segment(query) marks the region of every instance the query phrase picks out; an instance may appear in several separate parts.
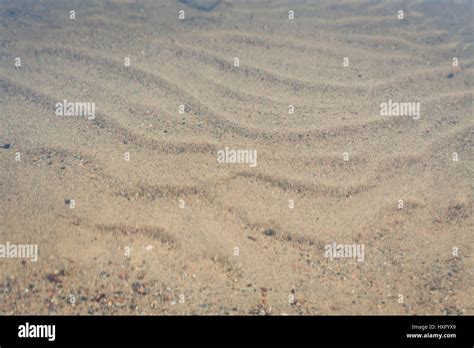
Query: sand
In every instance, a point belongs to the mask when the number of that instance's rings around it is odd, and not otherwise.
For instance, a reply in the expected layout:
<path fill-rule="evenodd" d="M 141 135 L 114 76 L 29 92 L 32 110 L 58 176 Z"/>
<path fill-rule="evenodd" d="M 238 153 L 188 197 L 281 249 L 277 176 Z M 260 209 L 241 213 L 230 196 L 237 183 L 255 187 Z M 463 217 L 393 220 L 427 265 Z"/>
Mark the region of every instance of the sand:
<path fill-rule="evenodd" d="M 38 259 L 0 257 L 0 314 L 313 314 L 474 314 L 473 139 L 474 46 L 472 1 L 224 1 L 208 11 L 193 8 L 194 1 L 21 1 L 0 2 L 0 244 L 30 244 L 38 246 Z M 56 104 L 64 102 L 95 103 L 95 117 L 56 115 Z M 381 116 L 381 103 L 419 103 L 420 114 Z M 218 150 L 256 150 L 256 165 L 252 167 L 245 156 L 218 162 Z M 333 244 L 363 247 L 363 255 L 333 255 Z"/>

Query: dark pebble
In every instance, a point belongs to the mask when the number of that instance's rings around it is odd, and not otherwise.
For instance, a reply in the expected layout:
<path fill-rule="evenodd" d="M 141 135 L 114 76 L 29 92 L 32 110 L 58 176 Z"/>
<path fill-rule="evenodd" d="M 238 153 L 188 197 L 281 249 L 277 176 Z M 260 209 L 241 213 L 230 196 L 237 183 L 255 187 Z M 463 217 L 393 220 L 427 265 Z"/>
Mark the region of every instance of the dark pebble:
<path fill-rule="evenodd" d="M 450 79 L 454 77 L 454 73 L 452 72 L 450 73 L 446 76 L 449 80 Z"/>
<path fill-rule="evenodd" d="M 276 235 L 276 231 L 272 229 L 266 229 L 264 232 L 265 235 L 268 236 L 272 236 Z"/>
<path fill-rule="evenodd" d="M 71 200 L 70 199 L 66 199 L 65 202 L 65 204 L 70 204 L 71 202 Z"/>
<path fill-rule="evenodd" d="M 10 149 L 11 148 L 11 144 L 4 144 L 2 147 L 5 149 Z"/>
<path fill-rule="evenodd" d="M 62 281 L 57 275 L 53 274 L 48 274 L 46 278 L 51 282 L 56 283 L 62 283 Z"/>
<path fill-rule="evenodd" d="M 144 285 L 143 285 L 138 282 L 136 282 L 132 284 L 132 288 L 134 292 L 140 294 L 140 295 L 144 295 L 148 293 L 149 292 L 148 289 L 146 289 Z"/>

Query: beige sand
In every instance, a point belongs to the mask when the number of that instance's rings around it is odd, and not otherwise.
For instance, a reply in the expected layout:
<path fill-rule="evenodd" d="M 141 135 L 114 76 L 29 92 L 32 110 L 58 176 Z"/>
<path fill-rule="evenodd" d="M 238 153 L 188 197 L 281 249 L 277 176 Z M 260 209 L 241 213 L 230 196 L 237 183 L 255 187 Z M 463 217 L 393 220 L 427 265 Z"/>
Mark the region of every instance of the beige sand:
<path fill-rule="evenodd" d="M 0 6 L 0 145 L 11 144 L 0 148 L 0 243 L 38 244 L 39 260 L 0 258 L 0 314 L 474 314 L 473 243 L 473 85 L 474 81 L 473 10 L 471 1 L 226 1 L 209 12 L 197 10 L 177 1 L 1 1 Z M 96 118 L 55 116 L 55 103 L 64 101 L 95 103 Z M 257 150 L 258 165 L 218 163 L 217 152 L 225 148 Z M 420 118 L 380 115 L 380 104 L 388 101 L 420 103 Z M 334 243 L 364 245 L 364 259 L 325 257 L 325 246 Z M 185 10 L 185 20 L 178 20 L 178 11 Z M 295 20 L 288 19 L 288 10 L 295 10 Z M 76 20 L 69 19 L 70 10 L 76 10 Z M 398 10 L 404 10 L 404 20 L 397 19 Z M 21 67 L 15 67 L 15 57 L 21 57 Z M 130 67 L 124 67 L 124 58 L 130 57 Z M 453 58 L 458 57 L 459 67 L 453 67 Z M 349 58 L 349 66 L 343 67 L 344 57 Z"/>

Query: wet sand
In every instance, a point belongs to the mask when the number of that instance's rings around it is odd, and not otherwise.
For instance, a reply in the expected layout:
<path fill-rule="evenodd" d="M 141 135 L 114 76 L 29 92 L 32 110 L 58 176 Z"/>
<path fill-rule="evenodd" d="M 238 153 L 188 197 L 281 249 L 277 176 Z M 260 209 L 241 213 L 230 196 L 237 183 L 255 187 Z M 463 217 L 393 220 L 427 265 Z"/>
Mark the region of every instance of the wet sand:
<path fill-rule="evenodd" d="M 0 314 L 474 314 L 473 239 L 473 94 L 474 74 L 473 5 L 471 1 L 225 1 L 206 11 L 197 9 L 193 1 L 1 1 L 0 6 L 0 209 L 0 243 L 38 244 L 38 260 L 0 257 Z M 54 107 L 62 101 L 95 103 L 95 118 L 57 116 Z M 245 163 L 218 163 L 218 151 L 226 149 L 257 151 L 256 167 Z M 389 102 L 419 103 L 420 115 L 381 116 L 381 104 Z M 333 243 L 364 246 L 364 257 L 327 258 L 327 246 Z M 404 10 L 404 20 L 396 18 L 399 10 Z M 18 56 L 22 66 L 14 66 Z"/>

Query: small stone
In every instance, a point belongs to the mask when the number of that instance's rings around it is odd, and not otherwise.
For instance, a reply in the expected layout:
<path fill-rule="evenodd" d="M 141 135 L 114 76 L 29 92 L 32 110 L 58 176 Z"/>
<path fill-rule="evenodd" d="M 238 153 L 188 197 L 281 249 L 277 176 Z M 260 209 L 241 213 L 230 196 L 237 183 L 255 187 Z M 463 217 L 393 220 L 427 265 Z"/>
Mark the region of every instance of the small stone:
<path fill-rule="evenodd" d="M 146 289 L 144 285 L 143 285 L 138 282 L 136 282 L 132 284 L 132 287 L 133 291 L 141 295 L 144 295 L 148 293 L 148 289 Z"/>
<path fill-rule="evenodd" d="M 7 143 L 8 144 L 4 144 L 2 147 L 5 149 L 10 149 L 11 148 L 11 144 Z"/>
<path fill-rule="evenodd" d="M 265 235 L 268 236 L 272 236 L 276 235 L 276 231 L 272 229 L 266 229 L 264 232 Z"/>
<path fill-rule="evenodd" d="M 448 73 L 446 77 L 449 79 L 450 79 L 454 77 L 454 73 L 453 72 L 449 72 L 451 73 Z"/>
<path fill-rule="evenodd" d="M 123 271 L 119 273 L 119 276 L 118 274 L 119 279 L 124 280 L 128 280 L 128 276 L 126 272 L 124 271 Z"/>
<path fill-rule="evenodd" d="M 52 273 L 50 274 L 48 274 L 46 278 L 51 282 L 56 283 L 62 283 L 62 280 L 56 275 Z"/>

